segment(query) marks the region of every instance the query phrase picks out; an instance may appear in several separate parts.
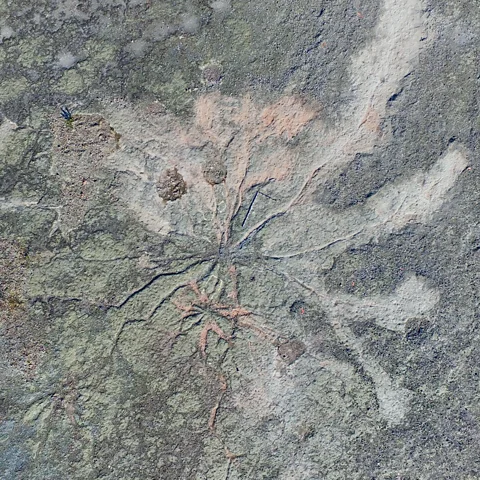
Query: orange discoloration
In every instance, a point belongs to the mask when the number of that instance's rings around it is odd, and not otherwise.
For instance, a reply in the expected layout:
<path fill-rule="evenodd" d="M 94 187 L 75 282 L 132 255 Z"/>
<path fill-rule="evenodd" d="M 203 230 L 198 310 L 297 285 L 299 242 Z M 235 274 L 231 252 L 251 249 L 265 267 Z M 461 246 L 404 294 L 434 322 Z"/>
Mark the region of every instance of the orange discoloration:
<path fill-rule="evenodd" d="M 287 139 L 291 139 L 297 135 L 304 127 L 318 115 L 318 111 L 311 107 L 307 106 L 303 100 L 295 96 L 289 96 L 281 98 L 278 102 L 266 108 L 262 111 L 261 118 L 266 131 L 265 135 L 275 135 L 280 136 L 285 135 Z"/>
<path fill-rule="evenodd" d="M 231 337 L 226 335 L 216 322 L 212 321 L 206 324 L 202 329 L 200 336 L 199 345 L 202 356 L 206 358 L 206 348 L 208 344 L 208 334 L 211 330 L 218 335 L 218 337 L 230 344 Z"/>

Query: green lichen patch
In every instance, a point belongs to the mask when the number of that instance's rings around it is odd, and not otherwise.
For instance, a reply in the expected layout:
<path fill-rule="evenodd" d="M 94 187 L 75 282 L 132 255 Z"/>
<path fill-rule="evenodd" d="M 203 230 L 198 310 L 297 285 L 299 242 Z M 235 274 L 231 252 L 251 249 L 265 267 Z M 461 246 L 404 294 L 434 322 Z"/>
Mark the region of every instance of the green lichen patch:
<path fill-rule="evenodd" d="M 26 252 L 24 247 L 17 243 L 5 240 L 0 240 L 0 320 L 3 323 L 23 311 L 24 299 L 23 289 L 24 287 L 26 263 Z"/>
<path fill-rule="evenodd" d="M 61 190 L 60 203 L 59 208 L 61 209 L 59 225 L 62 230 L 67 231 L 79 225 L 89 208 L 95 205 L 105 190 L 105 184 L 108 180 L 108 176 L 105 171 L 105 166 L 108 156 L 118 148 L 119 136 L 102 116 L 95 114 L 91 115 L 77 114 L 72 116 L 71 121 L 66 121 L 59 118 L 54 119 L 51 126 L 53 134 L 53 150 L 54 156 L 51 173 L 57 177 Z"/>
<path fill-rule="evenodd" d="M 0 333 L 4 341 L 8 346 L 2 359 L 19 372 L 29 377 L 35 374 L 36 369 L 45 352 L 44 338 L 32 319 L 29 309 L 28 287 L 27 280 L 30 262 L 26 246 L 14 241 L 3 239 L 0 243 Z"/>

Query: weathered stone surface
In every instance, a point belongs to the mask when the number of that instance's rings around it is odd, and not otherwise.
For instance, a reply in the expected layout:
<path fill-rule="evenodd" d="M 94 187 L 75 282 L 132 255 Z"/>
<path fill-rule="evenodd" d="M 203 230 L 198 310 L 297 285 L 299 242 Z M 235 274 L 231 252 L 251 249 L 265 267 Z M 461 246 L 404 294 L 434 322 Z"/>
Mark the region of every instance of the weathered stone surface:
<path fill-rule="evenodd" d="M 274 479 L 295 480 L 480 478 L 477 445 L 480 416 L 477 276 L 480 267 L 478 73 L 480 12 L 472 2 L 400 0 L 336 1 L 179 1 L 33 2 L 0 0 L 0 477 L 7 480 L 120 479 Z M 61 118 L 62 105 L 73 111 L 71 120 Z"/>

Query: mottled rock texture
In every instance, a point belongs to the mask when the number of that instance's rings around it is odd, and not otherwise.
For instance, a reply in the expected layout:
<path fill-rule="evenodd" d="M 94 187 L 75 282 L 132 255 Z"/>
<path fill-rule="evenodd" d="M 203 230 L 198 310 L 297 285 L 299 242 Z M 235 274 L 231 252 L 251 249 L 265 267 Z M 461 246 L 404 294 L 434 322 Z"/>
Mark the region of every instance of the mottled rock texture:
<path fill-rule="evenodd" d="M 272 0 L 256 1 L 72 0 L 0 0 L 0 476 L 4 480 L 225 480 L 246 479 L 317 480 L 480 479 L 479 304 L 480 232 L 478 74 L 480 11 L 474 2 L 463 0 Z M 72 119 L 61 118 L 62 106 L 71 110 Z"/>

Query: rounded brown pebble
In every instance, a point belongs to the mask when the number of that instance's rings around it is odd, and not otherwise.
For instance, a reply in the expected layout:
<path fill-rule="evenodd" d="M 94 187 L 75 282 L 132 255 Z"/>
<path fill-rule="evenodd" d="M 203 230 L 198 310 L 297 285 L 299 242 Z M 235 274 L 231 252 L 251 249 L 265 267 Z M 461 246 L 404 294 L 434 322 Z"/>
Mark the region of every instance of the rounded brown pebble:
<path fill-rule="evenodd" d="M 182 176 L 176 168 L 165 170 L 160 176 L 157 182 L 156 186 L 158 195 L 165 201 L 174 201 L 182 197 L 186 193 L 187 187 L 185 182 Z"/>
<path fill-rule="evenodd" d="M 291 340 L 283 344 L 278 347 L 278 354 L 287 365 L 289 365 L 296 361 L 296 360 L 306 352 L 306 347 L 304 343 L 298 340 Z"/>
<path fill-rule="evenodd" d="M 209 184 L 214 185 L 222 183 L 225 179 L 227 174 L 227 169 L 224 161 L 218 158 L 217 159 L 206 161 L 203 165 L 203 174 L 205 179 Z"/>

